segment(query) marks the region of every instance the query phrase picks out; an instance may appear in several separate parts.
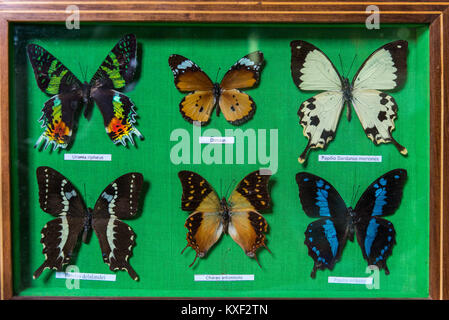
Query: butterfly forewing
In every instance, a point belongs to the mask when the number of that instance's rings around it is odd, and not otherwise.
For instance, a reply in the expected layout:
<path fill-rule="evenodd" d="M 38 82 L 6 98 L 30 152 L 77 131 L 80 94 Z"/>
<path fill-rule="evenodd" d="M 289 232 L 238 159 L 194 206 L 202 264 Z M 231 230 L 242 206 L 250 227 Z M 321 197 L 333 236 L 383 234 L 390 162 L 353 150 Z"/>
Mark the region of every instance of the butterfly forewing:
<path fill-rule="evenodd" d="M 207 74 L 202 71 L 199 66 L 192 61 L 180 55 L 174 54 L 169 57 L 169 65 L 174 76 L 175 85 L 181 92 L 204 91 L 211 91 L 213 88 L 213 83 L 207 75 Z"/>
<path fill-rule="evenodd" d="M 100 195 L 95 205 L 93 212 L 93 217 L 113 215 L 121 219 L 129 219 L 136 215 L 138 208 L 140 195 L 143 183 L 143 175 L 134 171 L 133 173 L 128 173 L 116 179 L 106 187 Z"/>
<path fill-rule="evenodd" d="M 92 87 L 104 87 L 110 89 L 119 89 L 124 87 L 130 83 L 133 80 L 137 65 L 137 43 L 135 35 L 129 34 L 123 37 L 114 47 L 109 53 L 94 75 L 90 83 Z"/>
<path fill-rule="evenodd" d="M 243 210 L 248 211 L 265 210 L 269 208 L 271 204 L 271 199 L 268 188 L 268 183 L 271 176 L 271 171 L 267 170 L 258 170 L 249 174 L 243 178 L 231 194 L 228 201 L 232 211 L 236 211 Z"/>
<path fill-rule="evenodd" d="M 357 203 L 354 210 L 357 214 L 357 216 L 367 218 L 373 216 L 384 216 L 393 214 L 399 206 L 402 198 L 403 190 L 407 177 L 407 171 L 403 169 L 396 169 L 386 173 L 374 181 L 364 192 Z"/>
<path fill-rule="evenodd" d="M 398 143 L 392 136 L 392 132 L 395 127 L 394 121 L 397 117 L 397 110 L 398 108 L 396 102 L 392 96 L 377 90 L 357 89 L 353 91 L 352 104 L 367 136 L 374 144 L 387 143 L 393 143 L 400 152 L 401 154 L 406 155 L 408 152 L 406 148 Z"/>
<path fill-rule="evenodd" d="M 308 99 L 302 103 L 298 111 L 298 115 L 300 118 L 300 123 L 303 127 L 303 135 L 309 139 L 308 144 L 298 159 L 301 164 L 306 160 L 307 154 L 310 149 L 317 148 L 326 148 L 329 143 L 334 139 L 341 112 L 343 110 L 344 104 L 343 93 L 336 91 L 327 91 Z"/>
<path fill-rule="evenodd" d="M 262 52 L 258 51 L 249 54 L 243 57 L 236 62 L 227 72 L 223 78 L 220 84 L 221 89 L 224 90 L 239 89 L 250 88 L 258 85 L 260 78 L 260 72 L 264 61 L 264 57 Z"/>
<path fill-rule="evenodd" d="M 132 137 L 134 133 L 138 138 L 143 139 L 143 135 L 139 131 L 134 125 L 136 122 L 135 118 L 136 114 L 132 101 L 124 94 L 111 89 L 98 88 L 98 89 L 93 88 L 91 92 L 92 97 L 98 106 L 103 116 L 105 130 L 112 141 L 116 144 L 120 143 L 126 147 L 126 141 L 127 139 L 133 146 L 135 143 Z"/>
<path fill-rule="evenodd" d="M 57 59 L 44 48 L 35 44 L 31 44 L 27 46 L 27 51 L 29 59 L 33 68 L 37 84 L 42 91 L 50 95 L 54 95 L 62 93 L 67 93 L 71 91 L 79 90 L 81 87 L 81 82 Z"/>
<path fill-rule="evenodd" d="M 340 195 L 332 185 L 321 177 L 305 172 L 301 172 L 296 175 L 296 180 L 299 190 L 299 196 L 304 212 L 310 217 L 328 217 L 337 219 L 341 221 L 344 221 L 348 213 L 347 207 Z"/>
<path fill-rule="evenodd" d="M 302 90 L 307 90 L 320 91 L 324 90 L 329 91 L 341 91 L 342 85 L 341 77 L 333 64 L 325 54 L 319 49 L 306 41 L 298 40 L 290 42 L 291 50 L 291 74 L 294 82 L 297 87 Z"/>
<path fill-rule="evenodd" d="M 78 238 L 84 227 L 87 211 L 77 191 L 69 180 L 57 171 L 49 167 L 38 167 L 36 172 L 39 190 L 39 202 L 42 210 L 58 218 L 52 220 L 47 223 L 42 230 L 41 242 L 43 245 L 43 252 L 45 256 L 45 262 L 32 274 L 35 279 L 39 277 L 43 270 L 48 268 L 57 270 L 61 270 L 64 264 L 67 264 L 70 260 Z"/>
<path fill-rule="evenodd" d="M 80 197 L 79 193 L 68 179 L 57 171 L 49 167 L 38 167 L 36 173 L 39 190 L 39 201 L 41 209 L 45 212 L 55 216 L 66 215 L 83 217 L 87 211 L 83 201 Z"/>
<path fill-rule="evenodd" d="M 191 171 L 180 171 L 178 174 L 183 190 L 181 201 L 181 210 L 188 211 L 216 212 L 220 212 L 220 201 L 213 187 L 203 177 L 196 173 Z"/>

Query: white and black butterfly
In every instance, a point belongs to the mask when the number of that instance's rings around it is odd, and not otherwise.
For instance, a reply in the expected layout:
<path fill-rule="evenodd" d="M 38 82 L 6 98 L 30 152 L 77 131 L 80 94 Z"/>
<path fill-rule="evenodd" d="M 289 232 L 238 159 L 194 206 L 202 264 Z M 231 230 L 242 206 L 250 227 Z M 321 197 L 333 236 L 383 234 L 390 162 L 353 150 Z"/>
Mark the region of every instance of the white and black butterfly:
<path fill-rule="evenodd" d="M 33 278 L 37 279 L 45 269 L 61 270 L 64 265 L 69 263 L 81 233 L 83 242 L 87 242 L 89 230 L 93 229 L 99 240 L 101 250 L 104 263 L 109 265 L 110 270 L 126 270 L 133 280 L 137 280 L 138 276 L 128 261 L 132 253 L 132 249 L 135 244 L 135 234 L 129 226 L 120 220 L 132 218 L 137 212 L 143 180 L 142 174 L 133 172 L 121 176 L 108 185 L 100 195 L 93 209 L 86 207 L 79 193 L 68 179 L 55 170 L 49 167 L 38 167 L 36 172 L 39 189 L 39 200 L 41 209 L 57 218 L 48 222 L 41 231 L 41 240 L 46 261 L 33 273 Z"/>
<path fill-rule="evenodd" d="M 366 134 L 376 145 L 380 143 L 393 143 L 402 155 L 407 155 L 407 150 L 394 139 L 391 134 L 395 127 L 394 121 L 397 117 L 397 104 L 393 97 L 378 90 L 391 90 L 397 88 L 403 84 L 406 78 L 407 70 L 407 55 L 408 45 L 407 41 L 401 40 L 388 43 L 373 52 L 365 61 L 359 69 L 351 82 L 346 78 L 340 75 L 332 62 L 320 49 L 303 40 L 291 41 L 291 71 L 294 82 L 299 89 L 309 91 L 324 91 L 305 101 L 301 105 L 298 112 L 300 123 L 303 127 L 303 133 L 309 140 L 305 149 L 298 160 L 302 164 L 305 160 L 310 148 L 325 148 L 330 141 L 334 139 L 341 112 L 346 104 L 348 122 L 351 117 L 351 105 L 353 106 Z"/>
<path fill-rule="evenodd" d="M 308 254 L 315 260 L 311 275 L 314 279 L 317 269 L 328 269 L 332 270 L 335 264 L 340 258 L 347 240 L 353 241 L 355 233 L 364 258 L 371 265 L 375 265 L 380 269 L 385 269 L 385 273 L 389 274 L 386 261 L 391 254 L 395 242 L 395 229 L 391 222 L 381 217 L 393 214 L 399 206 L 403 195 L 403 189 L 407 176 L 407 171 L 403 169 L 395 169 L 383 175 L 377 179 L 367 188 L 358 201 L 355 207 L 347 207 L 340 195 L 331 184 L 322 178 L 309 173 L 303 172 L 297 174 L 296 179 L 299 189 L 299 197 L 304 211 L 309 217 L 321 218 L 309 224 L 305 232 L 305 243 L 308 248 Z"/>

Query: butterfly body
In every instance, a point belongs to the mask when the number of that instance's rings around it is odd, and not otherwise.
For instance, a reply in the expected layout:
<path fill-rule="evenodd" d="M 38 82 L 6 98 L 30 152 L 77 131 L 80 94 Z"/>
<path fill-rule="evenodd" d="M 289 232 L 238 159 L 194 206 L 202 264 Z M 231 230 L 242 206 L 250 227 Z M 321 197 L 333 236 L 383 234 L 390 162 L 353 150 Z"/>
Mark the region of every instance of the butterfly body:
<path fill-rule="evenodd" d="M 134 35 L 130 34 L 123 37 L 109 53 L 94 75 L 90 82 L 82 82 L 56 58 L 41 46 L 34 44 L 27 45 L 27 53 L 33 69 L 38 87 L 45 93 L 52 96 L 49 100 L 45 102 L 40 120 L 45 130 L 36 142 L 35 148 L 45 141 L 44 149 L 53 144 L 54 151 L 58 148 L 66 149 L 72 139 L 72 131 L 76 124 L 75 113 L 80 107 L 85 106 L 84 115 L 87 119 L 88 106 L 92 104 L 92 99 L 96 103 L 100 110 L 104 120 L 104 126 L 110 138 L 115 144 L 120 143 L 126 146 L 126 139 L 134 146 L 133 134 L 142 139 L 142 135 L 134 126 L 136 113 L 132 101 L 124 94 L 118 91 L 123 88 L 133 80 L 137 62 L 137 43 Z"/>
<path fill-rule="evenodd" d="M 300 90 L 309 91 L 323 91 L 302 103 L 298 111 L 304 135 L 309 141 L 298 161 L 303 164 L 309 150 L 315 148 L 325 148 L 334 138 L 342 109 L 346 106 L 348 122 L 351 118 L 351 105 L 355 111 L 361 123 L 367 137 L 376 145 L 382 143 L 392 143 L 402 155 L 407 155 L 407 149 L 396 141 L 392 136 L 392 132 L 395 128 L 394 122 L 397 117 L 398 106 L 393 97 L 381 91 L 396 89 L 404 83 L 407 71 L 407 53 L 408 43 L 402 40 L 398 40 L 384 45 L 372 53 L 365 61 L 359 69 L 351 82 L 346 77 L 342 77 L 328 57 L 319 49 L 306 41 L 299 40 L 291 42 L 291 72 L 294 83 Z"/>
<path fill-rule="evenodd" d="M 144 177 L 139 173 L 128 173 L 116 179 L 105 188 L 96 202 L 94 208 L 87 208 L 81 198 L 79 193 L 68 179 L 57 171 L 49 167 L 39 167 L 36 172 L 39 189 L 39 201 L 41 209 L 57 218 L 48 222 L 41 231 L 41 241 L 45 258 L 44 263 L 34 272 L 33 277 L 37 279 L 46 268 L 62 270 L 63 266 L 69 263 L 79 237 L 86 243 L 91 229 L 93 229 L 99 240 L 103 261 L 109 265 L 110 270 L 125 270 L 135 281 L 139 278 L 128 261 L 132 253 L 132 249 L 135 244 L 135 234 L 130 227 L 120 220 L 133 217 L 137 211 L 140 193 Z"/>
<path fill-rule="evenodd" d="M 400 203 L 407 174 L 404 169 L 395 169 L 383 175 L 374 181 L 364 192 L 354 208 L 346 206 L 342 198 L 331 184 L 322 178 L 305 172 L 297 174 L 296 179 L 299 189 L 299 195 L 303 209 L 309 217 L 320 218 L 307 226 L 305 233 L 305 243 L 309 250 L 309 255 L 315 260 L 311 275 L 313 279 L 318 269 L 332 269 L 340 257 L 347 240 L 353 241 L 355 234 L 365 260 L 371 265 L 375 265 L 380 269 L 385 269 L 386 274 L 390 273 L 385 262 L 391 254 L 395 242 L 395 229 L 391 222 L 381 217 L 395 213 Z"/>
<path fill-rule="evenodd" d="M 227 201 L 224 197 L 220 199 L 210 184 L 202 176 L 190 171 L 180 171 L 178 175 L 182 184 L 183 192 L 181 201 L 183 210 L 191 212 L 184 225 L 188 229 L 187 238 L 187 245 L 183 251 L 188 247 L 193 248 L 196 252 L 195 258 L 190 267 L 195 263 L 197 257 L 203 258 L 213 245 L 218 241 L 222 234 L 229 234 L 234 241 L 240 246 L 248 257 L 257 259 L 255 252 L 261 247 L 266 247 L 264 234 L 267 230 L 268 225 L 265 219 L 258 211 L 270 207 L 270 197 L 268 191 L 268 181 L 270 174 L 263 175 L 256 171 L 247 175 L 236 187 Z"/>
<path fill-rule="evenodd" d="M 174 77 L 174 81 L 175 85 L 180 92 L 189 92 L 189 94 L 182 99 L 179 107 L 183 118 L 191 123 L 198 123 L 202 125 L 208 123 L 214 107 L 216 107 L 216 111 L 217 117 L 222 112 L 227 121 L 234 125 L 240 125 L 252 118 L 255 111 L 255 104 L 251 97 L 238 89 L 252 88 L 258 84 L 260 76 L 260 69 L 264 61 L 262 52 L 256 51 L 245 56 L 237 61 L 228 71 L 224 76 L 221 82 L 213 82 L 206 73 L 202 71 L 200 67 L 192 61 L 180 55 L 176 54 L 171 55 L 168 62 Z"/>

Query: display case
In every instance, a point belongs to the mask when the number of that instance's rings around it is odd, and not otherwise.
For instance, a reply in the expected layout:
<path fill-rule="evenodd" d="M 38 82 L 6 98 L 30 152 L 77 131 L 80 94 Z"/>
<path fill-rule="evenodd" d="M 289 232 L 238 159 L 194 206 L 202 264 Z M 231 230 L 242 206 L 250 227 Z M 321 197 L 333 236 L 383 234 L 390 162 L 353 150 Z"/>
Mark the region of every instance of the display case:
<path fill-rule="evenodd" d="M 446 170 L 448 139 L 445 129 L 447 122 L 448 58 L 447 5 L 442 2 L 420 2 L 404 4 L 386 1 L 369 7 L 370 3 L 354 2 L 220 1 L 146 1 L 82 2 L 72 7 L 62 1 L 26 3 L 8 2 L 0 3 L 1 117 L 1 161 L 0 282 L 2 299 L 47 297 L 256 298 L 448 298 L 448 274 L 445 265 L 448 255 L 447 219 L 448 180 Z M 350 122 L 343 111 L 337 118 L 338 125 L 334 139 L 325 149 L 311 149 L 304 164 L 297 160 L 308 143 L 297 115 L 300 105 L 320 92 L 300 90 L 292 80 L 292 40 L 307 41 L 323 51 L 341 75 L 351 80 L 368 57 L 377 49 L 396 40 L 407 40 L 407 71 L 403 86 L 386 91 L 398 105 L 392 135 L 409 152 L 405 156 L 391 143 L 374 144 L 368 137 L 354 111 Z M 316 219 L 305 214 L 299 195 L 296 173 L 305 172 L 322 177 L 334 186 L 348 207 L 354 207 L 364 190 L 381 175 L 398 167 L 408 171 L 402 198 L 395 213 L 385 218 L 394 225 L 396 243 L 388 260 L 389 273 L 368 268 L 357 240 L 347 242 L 339 260 L 332 270 L 318 270 L 314 278 L 310 274 L 314 263 L 305 244 L 307 226 Z M 87 206 L 92 208 L 113 180 L 126 173 L 142 173 L 143 179 L 136 215 L 123 220 L 135 234 L 135 245 L 128 259 L 139 278 L 136 282 L 124 271 L 112 271 L 104 261 L 104 252 L 94 232 L 85 244 L 79 240 L 63 273 L 47 269 L 35 280 L 32 275 L 44 261 L 41 231 L 54 217 L 43 211 L 42 200 L 45 181 L 39 188 L 36 170 L 42 166 L 54 168 L 73 184 Z M 105 132 L 104 110 L 96 100 L 89 104 L 86 118 L 81 107 L 75 111 L 72 138 L 67 148 L 45 147 L 45 141 L 35 144 L 45 129 L 40 121 L 45 104 L 52 96 L 40 90 L 27 50 L 30 44 L 39 45 L 55 57 L 82 82 L 90 80 L 111 50 L 125 35 L 134 35 L 137 42 L 135 75 L 121 92 L 133 102 L 133 125 L 138 131 L 126 145 L 112 141 Z M 186 248 L 189 212 L 181 202 L 183 188 L 178 175 L 181 170 L 193 171 L 208 181 L 220 197 L 228 198 L 247 173 L 268 168 L 272 174 L 268 183 L 271 208 L 259 211 L 267 223 L 266 248 L 257 249 L 257 261 L 246 255 L 230 235 L 223 235 L 204 257 L 195 257 L 195 249 Z M 223 112 L 217 116 L 214 109 L 207 124 L 196 126 L 185 119 L 180 104 L 188 93 L 178 91 L 169 62 L 170 55 L 178 54 L 188 58 L 183 67 L 193 60 L 215 82 L 219 83 L 231 66 L 248 54 L 257 50 L 264 53 L 257 86 L 243 91 L 250 96 L 256 108 L 251 118 L 239 125 L 230 124 Z M 84 275 L 82 280 L 66 279 L 71 273 Z"/>

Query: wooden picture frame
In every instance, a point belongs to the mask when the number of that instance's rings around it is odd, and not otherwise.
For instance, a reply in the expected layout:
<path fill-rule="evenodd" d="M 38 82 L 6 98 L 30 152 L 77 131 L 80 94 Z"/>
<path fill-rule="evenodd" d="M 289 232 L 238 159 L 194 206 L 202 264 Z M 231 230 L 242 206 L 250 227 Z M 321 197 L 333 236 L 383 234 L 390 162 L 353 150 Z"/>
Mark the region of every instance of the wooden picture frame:
<path fill-rule="evenodd" d="M 439 1 L 410 1 L 406 2 L 392 1 L 344 1 L 340 2 L 320 1 L 263 1 L 237 1 L 233 0 L 205 1 L 186 0 L 178 1 L 138 0 L 96 1 L 91 3 L 86 0 L 76 2 L 81 14 L 81 22 L 130 22 L 237 23 L 365 23 L 368 15 L 366 9 L 370 4 L 379 7 L 381 23 L 421 23 L 429 25 L 430 53 L 430 185 L 430 234 L 429 299 L 449 299 L 449 268 L 445 268 L 445 263 L 449 258 L 449 176 L 446 169 L 449 153 L 449 132 L 444 126 L 449 123 L 449 2 Z M 36 1 L 3 1 L 0 5 L 0 82 L 0 163 L 1 170 L 0 185 L 0 299 L 14 299 L 12 267 L 10 177 L 9 79 L 10 53 L 9 46 L 10 24 L 17 22 L 64 22 L 67 17 L 66 8 L 72 2 L 63 0 Z"/>

